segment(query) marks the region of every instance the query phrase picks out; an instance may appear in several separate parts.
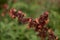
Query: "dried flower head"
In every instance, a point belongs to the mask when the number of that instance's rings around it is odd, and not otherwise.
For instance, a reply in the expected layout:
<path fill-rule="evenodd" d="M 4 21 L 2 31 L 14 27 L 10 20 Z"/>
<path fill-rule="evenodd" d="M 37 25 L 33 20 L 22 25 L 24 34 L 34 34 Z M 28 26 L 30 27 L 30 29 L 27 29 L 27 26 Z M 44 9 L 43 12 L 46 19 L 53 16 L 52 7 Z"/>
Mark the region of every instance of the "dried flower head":
<path fill-rule="evenodd" d="M 17 14 L 17 13 L 16 9 L 12 8 L 13 9 L 10 9 L 9 13 L 10 17 L 15 18 L 16 18 Z"/>

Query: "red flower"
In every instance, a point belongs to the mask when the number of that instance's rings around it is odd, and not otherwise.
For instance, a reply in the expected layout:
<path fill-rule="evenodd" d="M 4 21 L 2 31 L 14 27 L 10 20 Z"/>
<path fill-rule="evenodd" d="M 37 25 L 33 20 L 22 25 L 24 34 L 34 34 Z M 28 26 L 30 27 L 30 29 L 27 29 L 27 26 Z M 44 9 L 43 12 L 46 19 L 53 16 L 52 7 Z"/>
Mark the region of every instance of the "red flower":
<path fill-rule="evenodd" d="M 8 4 L 4 4 L 3 7 L 4 9 L 8 9 Z"/>
<path fill-rule="evenodd" d="M 10 8 L 9 14 L 12 18 L 16 18 L 17 14 L 17 13 L 16 9 L 12 8 L 11 10 Z"/>

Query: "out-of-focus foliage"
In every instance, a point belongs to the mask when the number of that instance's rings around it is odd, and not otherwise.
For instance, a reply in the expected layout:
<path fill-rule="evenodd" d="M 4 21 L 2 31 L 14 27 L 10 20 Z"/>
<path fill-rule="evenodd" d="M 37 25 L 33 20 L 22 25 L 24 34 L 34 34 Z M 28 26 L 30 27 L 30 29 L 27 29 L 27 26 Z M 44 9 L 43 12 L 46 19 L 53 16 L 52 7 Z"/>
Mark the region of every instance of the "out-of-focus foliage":
<path fill-rule="evenodd" d="M 4 3 L 8 3 L 8 7 L 9 5 L 8 9 L 12 8 L 16 8 L 17 10 L 21 10 L 28 15 L 26 16 L 29 17 L 35 18 L 40 16 L 40 13 L 41 15 L 44 11 L 48 10 L 46 11 L 49 11 L 49 19 L 50 21 L 47 26 L 52 28 L 55 32 L 55 33 L 59 38 L 59 40 L 60 40 L 60 0 L 14 0 L 17 2 L 13 3 L 12 0 L 7 0 L 9 1 L 5 0 L 0 0 L 0 8 L 1 8 L 0 11 L 0 34 L 1 40 L 40 40 L 40 38 L 36 36 L 36 33 L 31 29 L 27 29 L 28 24 L 27 26 L 27 24 L 18 24 L 18 22 L 17 18 L 15 19 L 11 19 L 8 14 L 8 12 L 3 18 L 1 15 L 3 11 L 3 7 L 2 9 L 1 5 L 3 5 Z"/>

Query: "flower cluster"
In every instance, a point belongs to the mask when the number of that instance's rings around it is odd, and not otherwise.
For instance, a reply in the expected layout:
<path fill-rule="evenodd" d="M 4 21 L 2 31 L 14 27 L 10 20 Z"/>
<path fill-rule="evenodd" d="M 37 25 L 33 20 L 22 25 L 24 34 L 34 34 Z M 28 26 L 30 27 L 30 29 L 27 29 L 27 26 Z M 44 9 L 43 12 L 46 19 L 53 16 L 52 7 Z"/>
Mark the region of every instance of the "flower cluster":
<path fill-rule="evenodd" d="M 15 18 L 17 17 L 18 18 L 18 22 L 25 23 L 27 23 L 28 22 L 30 18 L 25 18 L 26 14 L 25 15 L 22 11 L 18 10 L 17 12 L 17 10 L 13 8 L 11 9 L 10 9 L 9 13 L 10 17 L 14 19 Z"/>
<path fill-rule="evenodd" d="M 40 17 L 35 19 L 35 20 L 30 19 L 29 26 L 30 27 L 34 28 L 35 31 L 39 33 L 37 35 L 41 37 L 41 40 L 46 40 L 44 39 L 48 37 L 48 40 L 58 40 L 58 37 L 55 36 L 53 30 L 52 29 L 45 26 L 49 21 L 48 14 L 48 12 L 44 12 L 44 14 L 40 16 Z"/>
<path fill-rule="evenodd" d="M 44 12 L 40 17 L 35 19 L 29 18 L 25 18 L 26 14 L 25 15 L 22 11 L 18 10 L 18 12 L 16 9 L 12 8 L 11 10 L 10 8 L 9 14 L 12 19 L 13 17 L 13 19 L 17 17 L 18 18 L 18 22 L 24 23 L 22 24 L 28 23 L 28 28 L 32 28 L 39 34 L 37 34 L 40 38 L 41 36 L 41 40 L 45 40 L 48 36 L 48 40 L 58 40 L 58 39 L 57 35 L 56 37 L 52 29 L 47 27 L 46 28 L 46 24 L 48 24 L 49 20 L 48 15 L 50 14 L 48 12 Z"/>

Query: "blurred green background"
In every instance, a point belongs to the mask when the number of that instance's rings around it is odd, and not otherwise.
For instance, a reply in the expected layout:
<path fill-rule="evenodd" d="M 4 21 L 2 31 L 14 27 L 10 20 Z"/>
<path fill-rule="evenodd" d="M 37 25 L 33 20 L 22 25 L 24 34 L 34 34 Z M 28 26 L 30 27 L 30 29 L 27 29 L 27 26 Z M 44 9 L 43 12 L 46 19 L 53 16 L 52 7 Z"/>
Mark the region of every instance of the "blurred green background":
<path fill-rule="evenodd" d="M 40 16 L 43 12 L 48 11 L 49 11 L 49 17 L 50 21 L 47 26 L 47 27 L 51 27 L 54 31 L 56 36 L 57 35 L 59 38 L 59 40 L 60 40 L 60 0 L 0 0 L 0 36 L 1 40 L 40 40 L 40 38 L 36 36 L 36 32 L 32 29 L 27 29 L 28 24 L 18 24 L 18 19 L 16 18 L 17 19 L 12 19 L 10 18 L 8 12 L 3 18 L 1 15 L 4 10 L 2 6 L 3 5 L 6 3 L 7 5 L 8 3 L 8 10 L 11 8 L 16 8 L 17 10 L 21 10 L 28 15 L 27 16 L 27 17 L 31 17 L 35 19 L 36 18 Z"/>

